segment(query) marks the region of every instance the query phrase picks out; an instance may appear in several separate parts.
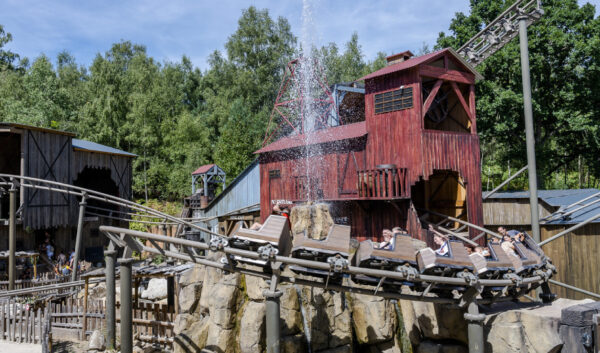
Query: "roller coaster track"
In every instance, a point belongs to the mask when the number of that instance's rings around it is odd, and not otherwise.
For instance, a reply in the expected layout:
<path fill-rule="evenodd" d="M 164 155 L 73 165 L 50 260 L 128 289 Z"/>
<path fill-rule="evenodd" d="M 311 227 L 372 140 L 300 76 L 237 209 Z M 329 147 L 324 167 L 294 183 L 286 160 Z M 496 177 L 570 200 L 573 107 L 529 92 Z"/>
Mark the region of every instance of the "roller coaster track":
<path fill-rule="evenodd" d="M 349 266 L 337 266 L 333 263 L 329 263 L 282 256 L 271 253 L 249 251 L 229 246 L 227 237 L 195 224 L 169 215 L 131 201 L 92 190 L 52 181 L 6 174 L 0 174 L 0 188 L 23 187 L 62 193 L 95 200 L 123 207 L 173 223 L 184 225 L 212 235 L 211 244 L 109 226 L 101 226 L 100 230 L 110 239 L 113 246 L 124 248 L 123 255 L 129 257 L 133 251 L 157 254 L 180 260 L 204 265 L 230 272 L 234 272 L 269 279 L 276 273 L 280 282 L 292 283 L 338 291 L 371 295 L 389 298 L 441 303 L 452 303 L 463 307 L 473 301 L 483 304 L 516 299 L 541 286 L 545 288 L 554 271 L 551 266 L 536 271 L 528 277 L 512 276 L 501 279 L 481 279 L 472 274 L 463 273 L 453 277 L 436 276 L 407 271 L 401 268 L 395 271 Z M 323 278 L 296 274 L 289 270 L 289 266 L 301 266 L 307 269 L 329 273 Z M 367 276 L 376 279 L 377 285 L 355 284 L 350 278 L 357 275 Z M 239 258 L 254 261 L 261 261 L 267 264 L 263 267 L 249 266 L 243 261 L 234 260 Z M 197 249 L 202 252 L 213 251 L 221 255 L 217 260 L 198 254 Z M 403 282 L 406 286 L 389 286 L 388 281 Z M 147 246 L 137 239 L 143 239 L 153 246 Z M 494 293 L 482 298 L 481 292 Z M 159 243 L 170 245 L 168 249 L 161 247 Z M 438 286 L 448 289 L 440 290 Z"/>

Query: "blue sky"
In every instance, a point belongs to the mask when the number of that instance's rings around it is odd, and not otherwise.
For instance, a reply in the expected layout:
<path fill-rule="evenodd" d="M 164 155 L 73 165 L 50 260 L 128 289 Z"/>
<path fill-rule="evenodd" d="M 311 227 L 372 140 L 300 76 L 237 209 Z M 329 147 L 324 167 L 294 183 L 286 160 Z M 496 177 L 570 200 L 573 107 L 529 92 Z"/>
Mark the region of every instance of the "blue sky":
<path fill-rule="evenodd" d="M 123 39 L 145 45 L 149 54 L 160 61 L 178 61 L 185 53 L 197 67 L 205 69 L 208 55 L 215 49 L 221 50 L 229 35 L 235 31 L 242 9 L 252 5 L 268 9 L 272 17 L 282 16 L 287 18 L 297 36 L 301 33 L 302 0 L 259 0 L 243 1 L 223 0 L 219 1 L 163 0 L 132 1 L 124 0 L 89 1 L 73 0 L 55 1 L 43 0 L 0 0 L 0 24 L 4 25 L 5 31 L 13 33 L 13 41 L 6 47 L 23 56 L 34 58 L 44 53 L 54 61 L 59 51 L 66 50 L 74 55 L 79 64 L 89 65 L 97 53 L 104 53 L 112 44 Z M 422 0 L 370 0 L 364 1 L 312 0 L 318 44 L 336 42 L 341 48 L 355 30 L 358 34 L 365 58 L 371 59 L 380 51 L 391 54 L 408 49 L 417 52 L 424 42 L 432 46 L 441 30 L 446 32 L 450 21 L 456 12 L 468 12 L 469 0 L 428 0 L 425 7 Z M 600 9 L 600 0 L 577 0 L 581 3 L 590 2 Z"/>

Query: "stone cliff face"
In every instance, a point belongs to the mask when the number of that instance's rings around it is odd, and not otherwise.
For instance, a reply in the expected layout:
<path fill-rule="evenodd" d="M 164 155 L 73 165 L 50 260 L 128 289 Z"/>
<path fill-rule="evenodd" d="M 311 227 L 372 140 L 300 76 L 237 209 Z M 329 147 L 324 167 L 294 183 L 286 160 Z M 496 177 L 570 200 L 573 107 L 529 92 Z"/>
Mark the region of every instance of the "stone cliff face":
<path fill-rule="evenodd" d="M 265 306 L 262 291 L 268 288 L 266 281 L 260 278 L 236 274 L 227 274 L 222 271 L 198 265 L 181 276 L 179 298 L 180 313 L 175 319 L 175 353 L 199 352 L 204 348 L 216 352 L 228 353 L 265 352 Z M 281 315 L 282 352 L 351 352 L 355 351 L 400 353 L 398 318 L 393 304 L 383 299 L 369 296 L 344 294 L 316 288 L 286 284 L 280 284 L 279 289 L 284 293 L 280 299 Z"/>
<path fill-rule="evenodd" d="M 403 301 L 396 303 L 377 297 L 328 291 L 322 289 L 281 283 L 278 288 L 284 293 L 280 299 L 281 315 L 281 345 L 283 353 L 309 352 L 316 353 L 373 352 L 397 353 L 406 352 L 468 352 L 467 324 L 460 309 L 430 303 Z M 260 353 L 265 351 L 265 305 L 262 291 L 268 288 L 266 281 L 256 277 L 224 273 L 220 270 L 197 265 L 180 277 L 179 307 L 180 312 L 175 321 L 175 338 L 174 349 L 176 353 L 200 352 L 203 348 L 220 353 Z M 560 299 L 551 305 L 542 306 L 520 303 L 497 304 L 480 310 L 488 315 L 484 322 L 485 352 L 559 352 L 563 345 L 559 335 L 560 310 L 583 302 Z"/>

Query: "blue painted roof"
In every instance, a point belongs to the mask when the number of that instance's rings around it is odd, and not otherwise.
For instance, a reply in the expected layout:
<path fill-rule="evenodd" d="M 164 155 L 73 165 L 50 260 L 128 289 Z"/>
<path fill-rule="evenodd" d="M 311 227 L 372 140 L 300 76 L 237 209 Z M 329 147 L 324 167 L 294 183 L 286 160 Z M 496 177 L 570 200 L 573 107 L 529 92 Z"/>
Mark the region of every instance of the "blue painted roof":
<path fill-rule="evenodd" d="M 595 201 L 600 200 L 600 195 L 592 196 L 600 193 L 598 189 L 591 188 L 589 189 L 549 190 L 538 190 L 538 198 L 544 202 L 558 210 L 591 196 L 591 198 L 580 205 L 576 205 L 566 210 L 567 211 L 573 210 L 581 206 Z M 544 224 L 574 224 L 582 222 L 600 213 L 600 201 L 597 203 L 590 205 L 566 217 L 560 217 L 556 216 L 553 220 L 547 222 Z M 489 199 L 529 199 L 529 191 L 514 191 L 510 192 L 499 192 L 490 196 Z M 591 223 L 600 223 L 599 218 Z M 483 195 L 485 199 L 486 193 L 484 191 Z"/>
<path fill-rule="evenodd" d="M 84 140 L 77 139 L 73 138 L 72 143 L 73 148 L 93 152 L 105 153 L 110 154 L 123 156 L 130 157 L 137 157 L 137 155 L 132 153 L 127 152 L 114 148 L 100 144 Z"/>

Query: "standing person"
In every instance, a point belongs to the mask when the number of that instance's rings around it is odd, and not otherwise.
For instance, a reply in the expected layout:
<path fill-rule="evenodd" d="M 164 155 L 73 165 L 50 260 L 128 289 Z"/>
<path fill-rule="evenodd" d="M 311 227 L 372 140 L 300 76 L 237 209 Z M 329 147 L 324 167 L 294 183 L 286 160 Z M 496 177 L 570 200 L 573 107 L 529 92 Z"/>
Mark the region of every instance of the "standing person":
<path fill-rule="evenodd" d="M 50 243 L 49 241 L 46 241 L 45 245 L 46 255 L 50 261 L 52 261 L 54 254 L 54 248 Z"/>

